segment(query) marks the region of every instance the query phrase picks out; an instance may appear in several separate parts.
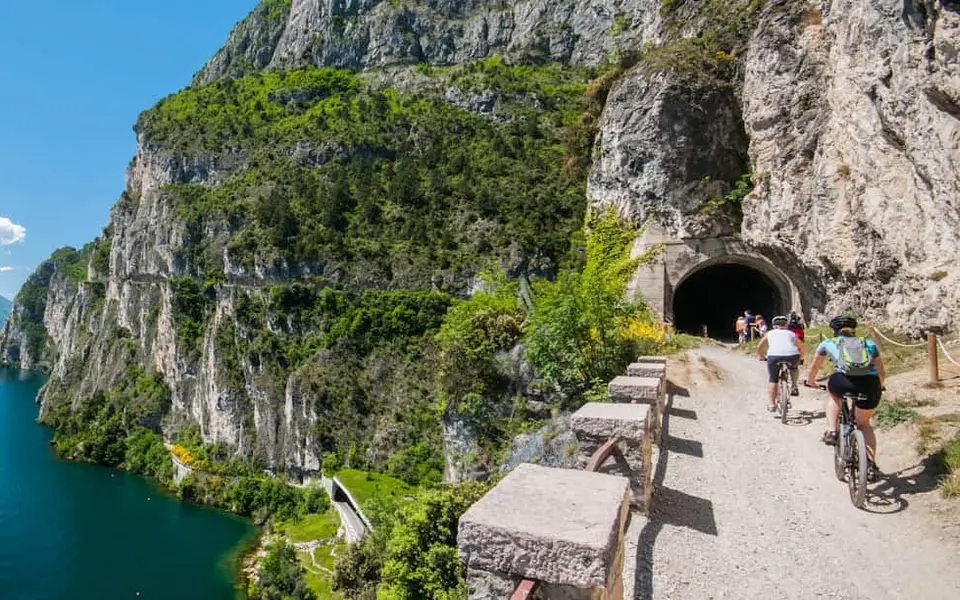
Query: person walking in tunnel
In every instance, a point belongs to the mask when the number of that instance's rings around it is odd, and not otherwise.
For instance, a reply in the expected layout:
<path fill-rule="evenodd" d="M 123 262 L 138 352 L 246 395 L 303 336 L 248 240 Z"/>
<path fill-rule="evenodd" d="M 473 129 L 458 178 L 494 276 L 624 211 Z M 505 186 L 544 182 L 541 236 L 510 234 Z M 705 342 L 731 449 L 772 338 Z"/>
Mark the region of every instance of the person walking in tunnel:
<path fill-rule="evenodd" d="M 762 314 L 758 314 L 756 317 L 756 324 L 757 334 L 762 337 L 766 335 L 769 329 L 766 320 Z"/>
<path fill-rule="evenodd" d="M 750 310 L 744 310 L 744 318 L 746 326 L 746 337 L 745 341 L 752 339 L 753 334 L 756 320 L 754 316 Z"/>
<path fill-rule="evenodd" d="M 773 319 L 774 328 L 765 334 L 758 347 L 759 358 L 767 360 L 769 402 L 768 409 L 772 412 L 776 411 L 776 404 L 779 370 L 780 363 L 788 363 L 791 381 L 791 396 L 798 396 L 799 365 L 805 352 L 803 342 L 787 329 L 788 321 L 787 316 L 778 316 Z"/>
<path fill-rule="evenodd" d="M 825 358 L 829 357 L 836 366 L 828 381 L 827 388 L 829 395 L 826 411 L 828 429 L 823 433 L 823 443 L 834 446 L 837 442 L 837 425 L 840 409 L 840 401 L 844 394 L 862 394 L 867 399 L 856 403 L 857 428 L 862 432 L 867 446 L 869 481 L 876 481 L 880 475 L 875 462 L 877 447 L 876 437 L 872 427 L 871 420 L 879 404 L 886 375 L 878 346 L 871 340 L 856 336 L 857 319 L 847 316 L 836 316 L 829 323 L 835 337 L 823 341 L 818 347 L 807 380 L 807 386 L 816 387 L 816 377 Z"/>
<path fill-rule="evenodd" d="M 742 345 L 746 342 L 747 334 L 747 326 L 746 322 L 745 317 L 741 315 L 736 319 L 735 326 L 738 344 Z"/>

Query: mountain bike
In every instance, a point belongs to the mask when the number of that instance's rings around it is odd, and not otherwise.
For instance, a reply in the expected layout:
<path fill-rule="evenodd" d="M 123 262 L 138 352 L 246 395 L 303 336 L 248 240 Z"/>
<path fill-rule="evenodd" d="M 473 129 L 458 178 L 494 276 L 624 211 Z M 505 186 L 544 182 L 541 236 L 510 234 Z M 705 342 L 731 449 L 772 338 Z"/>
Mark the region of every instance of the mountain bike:
<path fill-rule="evenodd" d="M 790 378 L 790 363 L 782 360 L 778 364 L 778 386 L 776 402 L 776 408 L 783 424 L 787 424 L 787 416 L 790 405 L 790 393 L 792 388 Z M 769 359 L 765 357 L 761 361 L 766 361 Z"/>
<path fill-rule="evenodd" d="M 856 426 L 856 403 L 868 399 L 863 394 L 845 394 L 840 404 L 840 411 L 837 430 L 837 442 L 834 448 L 834 458 L 835 474 L 839 480 L 847 482 L 851 501 L 855 507 L 862 508 L 865 502 L 869 465 L 867 457 L 866 444 L 862 433 Z M 825 385 L 815 386 L 822 390 L 828 389 Z"/>
<path fill-rule="evenodd" d="M 790 402 L 789 400 L 791 388 L 790 379 L 790 365 L 784 361 L 779 362 L 777 402 L 777 409 L 780 415 L 782 424 L 787 424 L 787 415 Z"/>

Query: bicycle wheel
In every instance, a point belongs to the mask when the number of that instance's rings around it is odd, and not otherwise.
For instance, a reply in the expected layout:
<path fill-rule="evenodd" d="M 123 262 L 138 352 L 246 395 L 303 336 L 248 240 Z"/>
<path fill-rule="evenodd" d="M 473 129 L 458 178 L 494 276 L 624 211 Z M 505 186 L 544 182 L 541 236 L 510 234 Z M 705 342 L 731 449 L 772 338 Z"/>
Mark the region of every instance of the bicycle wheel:
<path fill-rule="evenodd" d="M 845 443 L 844 440 L 845 436 L 839 434 L 838 432 L 837 440 L 834 446 L 834 452 L 835 474 L 839 481 L 845 481 L 847 466 L 847 462 L 844 456 Z"/>
<path fill-rule="evenodd" d="M 779 405 L 781 420 L 783 424 L 787 423 L 788 406 L 789 398 L 789 380 L 782 375 L 779 384 Z"/>
<path fill-rule="evenodd" d="M 865 501 L 868 465 L 867 460 L 866 447 L 863 435 L 859 430 L 854 430 L 850 436 L 851 454 L 851 459 L 848 466 L 849 477 L 848 484 L 851 500 L 855 507 L 862 508 Z"/>

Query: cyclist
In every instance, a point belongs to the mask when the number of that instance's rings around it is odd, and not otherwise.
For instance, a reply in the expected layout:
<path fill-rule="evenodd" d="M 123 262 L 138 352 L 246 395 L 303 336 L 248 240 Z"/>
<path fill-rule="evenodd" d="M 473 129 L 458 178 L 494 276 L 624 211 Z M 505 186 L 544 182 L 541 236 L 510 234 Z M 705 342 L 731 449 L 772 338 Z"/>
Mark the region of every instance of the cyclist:
<path fill-rule="evenodd" d="M 761 359 L 766 358 L 767 362 L 769 389 L 769 404 L 768 409 L 772 412 L 776 411 L 776 404 L 779 370 L 780 363 L 787 363 L 790 369 L 791 389 L 791 396 L 799 395 L 798 387 L 799 373 L 799 364 L 805 352 L 803 341 L 796 337 L 794 333 L 787 329 L 788 319 L 784 316 L 775 316 L 772 322 L 775 328 L 765 334 L 758 347 L 758 353 Z"/>
<path fill-rule="evenodd" d="M 823 433 L 823 443 L 834 446 L 837 442 L 837 426 L 840 409 L 840 400 L 844 394 L 863 394 L 867 400 L 857 402 L 856 420 L 858 429 L 862 432 L 867 446 L 869 468 L 867 477 L 872 481 L 877 481 L 880 473 L 875 463 L 876 451 L 876 437 L 870 422 L 879 403 L 886 374 L 878 347 L 872 340 L 856 337 L 857 319 L 846 316 L 831 318 L 830 325 L 835 337 L 823 341 L 818 347 L 807 380 L 807 385 L 815 388 L 817 374 L 825 358 L 829 357 L 836 366 L 826 385 L 830 396 L 826 408 L 828 430 Z"/>
<path fill-rule="evenodd" d="M 788 329 L 794 333 L 802 342 L 805 337 L 805 330 L 802 317 L 796 312 L 791 312 L 788 323 Z"/>

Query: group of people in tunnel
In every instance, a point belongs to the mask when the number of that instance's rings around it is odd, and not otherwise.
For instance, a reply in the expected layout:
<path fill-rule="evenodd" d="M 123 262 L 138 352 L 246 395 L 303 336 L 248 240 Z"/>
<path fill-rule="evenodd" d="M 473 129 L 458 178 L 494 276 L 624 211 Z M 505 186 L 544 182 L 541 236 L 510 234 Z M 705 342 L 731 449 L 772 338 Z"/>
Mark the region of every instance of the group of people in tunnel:
<path fill-rule="evenodd" d="M 751 310 L 747 309 L 736 319 L 735 327 L 738 343 L 741 345 L 757 337 L 763 338 L 769 332 L 769 327 L 763 315 L 761 314 L 753 315 Z M 795 334 L 798 338 L 802 340 L 805 327 L 803 319 L 797 312 L 791 312 L 787 324 L 787 328 Z"/>
<path fill-rule="evenodd" d="M 842 315 L 830 320 L 832 337 L 825 339 L 818 345 L 805 383 L 807 387 L 818 388 L 817 376 L 825 360 L 829 358 L 834 366 L 827 380 L 828 398 L 825 413 L 828 426 L 821 439 L 827 445 L 837 445 L 837 428 L 841 399 L 846 395 L 856 395 L 856 423 L 864 437 L 868 458 L 868 477 L 870 481 L 878 480 L 881 472 L 876 465 L 876 438 L 871 421 L 880 401 L 885 373 L 878 346 L 871 339 L 856 336 L 858 323 L 855 317 Z M 798 396 L 799 368 L 803 363 L 806 352 L 804 342 L 804 322 L 795 312 L 789 316 L 777 316 L 772 320 L 773 328 L 764 334 L 757 350 L 760 358 L 767 361 L 768 387 L 768 410 L 775 413 L 780 365 L 784 362 L 790 368 L 791 396 Z"/>

